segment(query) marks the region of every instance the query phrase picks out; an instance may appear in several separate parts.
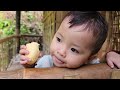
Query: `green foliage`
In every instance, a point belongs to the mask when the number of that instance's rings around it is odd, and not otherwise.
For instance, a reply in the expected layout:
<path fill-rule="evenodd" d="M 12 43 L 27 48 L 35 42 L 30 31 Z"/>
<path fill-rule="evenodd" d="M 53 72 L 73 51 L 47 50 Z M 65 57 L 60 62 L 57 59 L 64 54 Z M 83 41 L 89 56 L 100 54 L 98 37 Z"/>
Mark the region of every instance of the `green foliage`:
<path fill-rule="evenodd" d="M 2 30 L 3 34 L 3 36 L 6 36 L 15 34 L 15 29 L 16 25 L 15 27 L 15 22 L 13 22 L 10 20 L 0 20 L 0 30 Z M 30 34 L 31 33 L 28 27 L 26 26 L 28 25 L 22 24 L 21 23 L 20 31 L 21 29 L 20 34 Z"/>
<path fill-rule="evenodd" d="M 20 34 L 30 34 L 34 35 L 39 33 L 37 32 L 35 31 L 37 30 L 42 30 L 42 22 L 38 22 L 38 20 L 35 15 L 36 14 L 34 14 L 29 11 L 25 13 L 23 18 L 21 18 Z M 7 37 L 7 36 L 15 34 L 16 24 L 16 19 L 15 18 L 11 19 L 3 18 L 0 16 L 0 38 Z M 26 40 L 22 39 L 20 41 L 21 44 L 25 44 L 28 42 Z M 1 12 L 0 14 L 1 16 Z"/>
<path fill-rule="evenodd" d="M 32 14 L 28 12 L 27 19 L 28 21 L 32 22 L 35 18 Z"/>
<path fill-rule="evenodd" d="M 15 26 L 14 22 L 13 22 L 10 20 L 2 20 L 1 18 L 0 23 L 0 29 L 2 30 L 3 34 L 3 36 L 6 36 L 11 35 L 15 33 Z"/>
<path fill-rule="evenodd" d="M 26 26 L 28 25 L 22 24 L 21 25 L 20 30 L 21 30 L 20 34 L 30 34 L 31 33 L 28 27 Z"/>
<path fill-rule="evenodd" d="M 29 42 L 23 39 L 20 40 L 20 45 L 24 45 Z"/>

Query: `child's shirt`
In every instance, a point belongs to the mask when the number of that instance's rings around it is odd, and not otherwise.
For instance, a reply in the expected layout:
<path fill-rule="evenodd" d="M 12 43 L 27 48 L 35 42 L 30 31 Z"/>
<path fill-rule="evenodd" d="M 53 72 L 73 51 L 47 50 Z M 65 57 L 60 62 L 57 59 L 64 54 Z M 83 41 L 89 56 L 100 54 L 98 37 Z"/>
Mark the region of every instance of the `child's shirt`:
<path fill-rule="evenodd" d="M 45 55 L 39 59 L 36 63 L 35 68 L 44 68 L 53 67 L 54 66 L 53 61 L 51 55 Z M 99 58 L 95 58 L 88 63 L 89 64 L 96 64 L 100 63 Z"/>
<path fill-rule="evenodd" d="M 53 67 L 53 61 L 51 55 L 44 55 L 44 56 L 40 58 L 37 62 L 35 66 L 35 68 L 42 68 Z"/>

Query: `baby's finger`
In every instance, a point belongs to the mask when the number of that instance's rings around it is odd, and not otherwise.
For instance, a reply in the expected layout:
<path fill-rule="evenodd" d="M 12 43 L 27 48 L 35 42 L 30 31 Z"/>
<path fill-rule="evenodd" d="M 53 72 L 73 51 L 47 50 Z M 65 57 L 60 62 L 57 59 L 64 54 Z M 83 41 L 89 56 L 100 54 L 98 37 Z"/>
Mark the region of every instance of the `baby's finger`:
<path fill-rule="evenodd" d="M 21 45 L 20 48 L 21 49 L 26 49 L 26 46 L 25 45 Z"/>
<path fill-rule="evenodd" d="M 108 60 L 107 62 L 110 67 L 113 68 L 114 68 L 114 66 L 113 62 Z"/>
<path fill-rule="evenodd" d="M 29 61 L 26 60 L 24 61 L 20 61 L 20 65 L 21 63 L 22 65 L 27 63 Z"/>
<path fill-rule="evenodd" d="M 18 54 L 25 55 L 29 54 L 29 51 L 24 49 L 22 49 L 18 52 L 20 53 Z"/>
<path fill-rule="evenodd" d="M 20 55 L 20 60 L 23 61 L 29 61 L 31 60 L 27 57 L 23 55 Z"/>

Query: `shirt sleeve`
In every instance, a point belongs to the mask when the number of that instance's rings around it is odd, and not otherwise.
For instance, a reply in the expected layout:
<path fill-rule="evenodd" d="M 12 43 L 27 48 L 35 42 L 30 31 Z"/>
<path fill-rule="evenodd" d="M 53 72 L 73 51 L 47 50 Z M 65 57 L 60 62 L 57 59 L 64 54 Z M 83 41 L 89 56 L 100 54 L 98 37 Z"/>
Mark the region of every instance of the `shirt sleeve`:
<path fill-rule="evenodd" d="M 99 58 L 95 58 L 88 63 L 90 64 L 99 64 L 100 63 L 100 59 Z"/>
<path fill-rule="evenodd" d="M 38 60 L 35 66 L 35 68 L 46 68 L 54 66 L 53 65 L 52 59 L 50 55 L 46 55 L 44 56 Z"/>

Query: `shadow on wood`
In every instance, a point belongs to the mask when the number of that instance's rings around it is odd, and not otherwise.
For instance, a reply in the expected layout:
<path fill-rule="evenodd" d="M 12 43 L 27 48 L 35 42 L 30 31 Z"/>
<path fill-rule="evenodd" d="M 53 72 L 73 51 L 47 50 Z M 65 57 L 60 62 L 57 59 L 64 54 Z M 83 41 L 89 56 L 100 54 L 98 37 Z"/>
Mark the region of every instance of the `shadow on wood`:
<path fill-rule="evenodd" d="M 74 69 L 60 68 L 55 67 L 51 68 L 26 68 L 12 71 L 8 71 L 0 72 L 0 79 L 110 79 L 111 77 L 111 76 L 113 69 L 112 69 L 105 63 L 100 63 L 102 64 L 89 65 L 83 66 L 77 69 Z"/>

